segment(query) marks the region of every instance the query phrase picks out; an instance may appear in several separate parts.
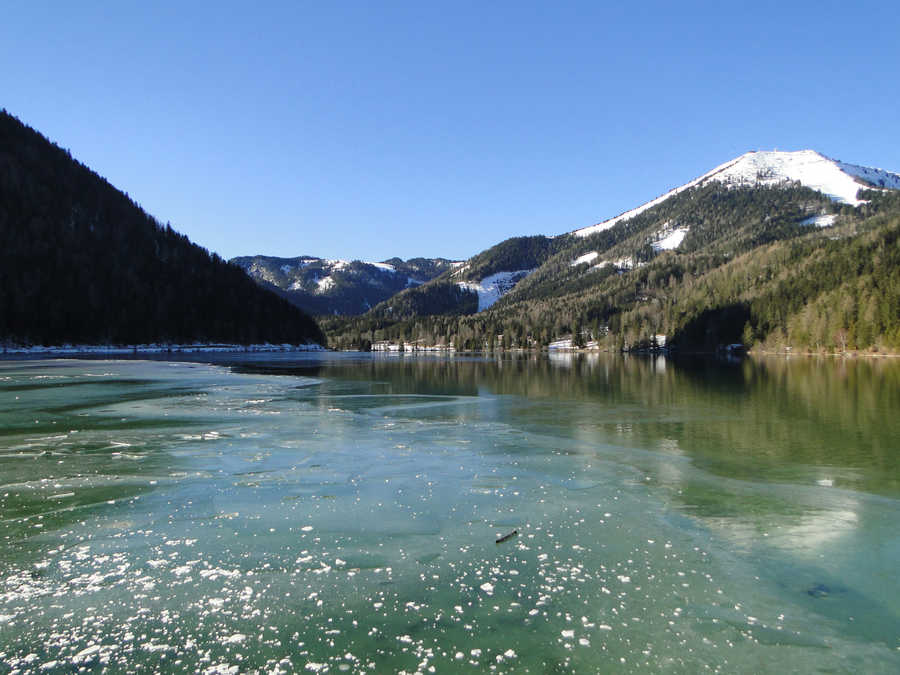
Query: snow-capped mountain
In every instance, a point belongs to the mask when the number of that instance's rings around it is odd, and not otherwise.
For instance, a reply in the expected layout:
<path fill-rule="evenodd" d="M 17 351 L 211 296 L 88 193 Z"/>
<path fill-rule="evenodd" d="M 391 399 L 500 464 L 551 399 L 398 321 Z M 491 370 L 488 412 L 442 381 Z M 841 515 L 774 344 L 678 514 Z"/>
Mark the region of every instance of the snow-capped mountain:
<path fill-rule="evenodd" d="M 714 181 L 730 186 L 778 185 L 796 182 L 826 195 L 835 201 L 856 206 L 860 203 L 857 194 L 859 189 L 867 187 L 894 189 L 900 189 L 900 175 L 886 170 L 866 167 L 840 162 L 812 150 L 804 150 L 795 152 L 775 151 L 751 151 L 719 166 L 709 172 L 638 207 L 595 225 L 575 230 L 573 234 L 583 237 L 609 229 L 619 223 L 634 217 L 684 191 Z"/>
<path fill-rule="evenodd" d="M 244 256 L 232 260 L 258 282 L 275 290 L 299 307 L 315 314 L 361 314 L 378 303 L 407 288 L 418 286 L 447 270 L 451 264 L 449 260 L 417 258 L 406 261 L 395 258 L 380 262 L 352 261 L 304 256 L 285 258 L 266 256 Z"/>

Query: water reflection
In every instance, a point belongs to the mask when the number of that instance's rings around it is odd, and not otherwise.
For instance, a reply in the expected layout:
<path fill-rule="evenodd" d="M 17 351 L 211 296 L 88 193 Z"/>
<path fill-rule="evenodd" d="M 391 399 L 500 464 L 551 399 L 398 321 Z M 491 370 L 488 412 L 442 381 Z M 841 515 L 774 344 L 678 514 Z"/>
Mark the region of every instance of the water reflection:
<path fill-rule="evenodd" d="M 454 395 L 467 397 L 514 396 L 527 399 L 533 405 L 511 411 L 517 423 L 555 426 L 555 431 L 595 443 L 614 443 L 644 448 L 657 446 L 660 439 L 669 439 L 708 470 L 723 475 L 794 481 L 892 494 L 900 493 L 900 376 L 900 364 L 893 360 L 749 359 L 734 363 L 700 359 L 560 353 L 545 358 L 528 354 L 479 359 L 470 357 L 363 356 L 312 360 L 299 364 L 293 361 L 254 363 L 252 359 L 236 364 L 242 372 L 310 375 L 367 383 L 372 394 Z M 476 418 L 485 411 L 457 410 L 454 418 L 461 420 Z M 567 400 L 567 406 L 554 406 L 556 400 Z"/>

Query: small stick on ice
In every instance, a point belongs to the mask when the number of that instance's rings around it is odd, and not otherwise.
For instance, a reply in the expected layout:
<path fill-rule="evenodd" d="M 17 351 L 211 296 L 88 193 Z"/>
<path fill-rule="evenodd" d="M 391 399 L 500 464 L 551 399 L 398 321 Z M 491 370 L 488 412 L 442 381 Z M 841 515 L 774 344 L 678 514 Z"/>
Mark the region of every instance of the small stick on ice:
<path fill-rule="evenodd" d="M 497 539 L 496 538 L 496 543 L 499 544 L 503 543 L 508 540 L 518 535 L 518 530 L 514 530 L 509 533 L 504 535 Z"/>

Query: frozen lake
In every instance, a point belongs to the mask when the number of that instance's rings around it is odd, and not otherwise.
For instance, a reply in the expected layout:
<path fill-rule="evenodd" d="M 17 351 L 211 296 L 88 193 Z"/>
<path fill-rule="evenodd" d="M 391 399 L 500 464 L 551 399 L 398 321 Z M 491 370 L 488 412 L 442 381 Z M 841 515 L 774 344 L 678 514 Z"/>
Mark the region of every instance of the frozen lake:
<path fill-rule="evenodd" d="M 741 672 L 900 672 L 900 361 L 750 360 L 736 364 L 598 355 L 490 359 L 317 354 L 193 356 L 217 363 L 81 360 L 0 361 L 0 672 L 71 672 L 75 670 L 238 672 Z"/>

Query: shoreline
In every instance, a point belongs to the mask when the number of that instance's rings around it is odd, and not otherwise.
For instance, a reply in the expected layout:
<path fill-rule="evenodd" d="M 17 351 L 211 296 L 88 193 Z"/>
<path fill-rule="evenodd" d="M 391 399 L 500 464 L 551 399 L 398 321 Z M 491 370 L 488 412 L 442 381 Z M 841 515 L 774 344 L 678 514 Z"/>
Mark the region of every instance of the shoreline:
<path fill-rule="evenodd" d="M 325 352 L 330 350 L 316 343 L 300 344 L 274 344 L 266 343 L 246 345 L 223 343 L 194 343 L 184 344 L 178 343 L 168 344 L 150 343 L 134 345 L 79 345 L 65 344 L 61 345 L 5 346 L 0 349 L 0 359 L 4 356 L 54 356 L 150 354 L 227 353 L 232 352 L 249 353 Z"/>

